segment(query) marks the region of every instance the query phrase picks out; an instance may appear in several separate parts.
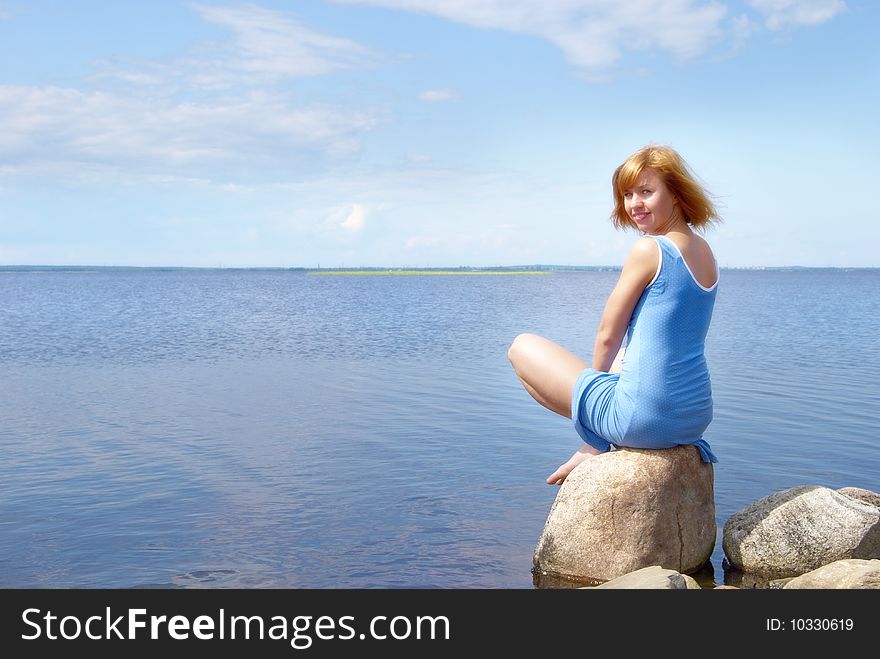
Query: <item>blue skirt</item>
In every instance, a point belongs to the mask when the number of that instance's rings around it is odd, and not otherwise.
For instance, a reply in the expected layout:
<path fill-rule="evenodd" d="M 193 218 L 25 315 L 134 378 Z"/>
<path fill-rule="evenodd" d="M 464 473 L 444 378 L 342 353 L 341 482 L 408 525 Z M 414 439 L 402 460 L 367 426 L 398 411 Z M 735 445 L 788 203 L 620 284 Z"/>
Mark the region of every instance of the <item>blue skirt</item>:
<path fill-rule="evenodd" d="M 688 438 L 682 436 L 680 425 L 671 417 L 655 416 L 646 423 L 643 414 L 638 423 L 634 423 L 638 406 L 636 402 L 617 395 L 617 387 L 620 377 L 618 373 L 609 373 L 587 368 L 581 373 L 573 389 L 571 407 L 573 424 L 579 436 L 589 445 L 603 453 L 617 447 L 647 449 L 665 449 L 684 444 L 697 446 L 704 462 L 718 462 L 708 444 L 701 436 Z"/>

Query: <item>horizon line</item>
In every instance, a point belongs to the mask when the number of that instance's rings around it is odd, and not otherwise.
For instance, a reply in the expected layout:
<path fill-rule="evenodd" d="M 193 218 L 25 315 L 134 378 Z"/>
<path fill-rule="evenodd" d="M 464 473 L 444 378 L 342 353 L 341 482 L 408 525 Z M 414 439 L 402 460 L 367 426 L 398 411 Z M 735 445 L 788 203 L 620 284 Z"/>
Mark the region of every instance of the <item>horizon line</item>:
<path fill-rule="evenodd" d="M 99 264 L 0 264 L 0 271 L 33 270 L 47 270 L 124 269 L 159 270 L 276 270 L 314 272 L 439 271 L 461 272 L 474 271 L 538 271 L 621 270 L 623 265 L 596 265 L 538 264 L 496 265 L 468 266 L 335 266 L 331 267 L 238 265 L 230 266 L 220 264 L 216 266 L 194 265 L 151 265 Z M 814 266 L 792 265 L 759 265 L 745 266 L 719 266 L 719 270 L 865 270 L 880 269 L 880 265 L 874 266 L 834 265 Z"/>

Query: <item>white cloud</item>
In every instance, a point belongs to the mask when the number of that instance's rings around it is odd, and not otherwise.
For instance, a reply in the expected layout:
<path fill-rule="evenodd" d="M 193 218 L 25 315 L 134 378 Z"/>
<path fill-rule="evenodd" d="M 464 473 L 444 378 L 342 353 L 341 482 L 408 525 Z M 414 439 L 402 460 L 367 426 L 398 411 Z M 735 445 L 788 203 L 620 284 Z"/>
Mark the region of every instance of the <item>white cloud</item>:
<path fill-rule="evenodd" d="M 317 159 L 351 154 L 359 148 L 358 135 L 373 128 L 378 121 L 368 113 L 317 104 L 300 107 L 292 106 L 284 96 L 255 92 L 198 103 L 177 101 L 173 99 L 49 87 L 0 86 L 0 157 L 6 164 L 6 174 L 15 165 L 31 169 L 41 162 L 50 168 L 60 163 L 105 166 L 144 173 L 165 173 L 179 176 L 196 175 L 209 178 L 268 167 L 297 166 L 299 159 L 309 159 L 313 168 Z"/>
<path fill-rule="evenodd" d="M 250 5 L 236 8 L 193 5 L 199 16 L 232 32 L 232 38 L 202 46 L 173 62 L 117 60 L 77 88 L 0 86 L 0 175 L 25 175 L 66 170 L 82 181 L 82 171 L 93 177 L 120 172 L 137 175 L 246 181 L 256 176 L 272 176 L 272 172 L 315 171 L 328 161 L 350 157 L 359 151 L 361 135 L 379 124 L 376 112 L 314 102 L 292 101 L 292 94 L 276 84 L 293 77 L 324 74 L 335 70 L 375 63 L 374 53 L 352 41 L 312 31 L 283 13 Z M 97 82 L 98 90 L 86 87 Z"/>
<path fill-rule="evenodd" d="M 662 50 L 680 58 L 695 57 L 719 42 L 723 36 L 722 22 L 727 12 L 726 5 L 714 1 L 686 0 L 548 0 L 539 3 L 532 0 L 335 0 L 347 4 L 366 4 L 436 15 L 478 28 L 503 30 L 536 36 L 548 40 L 560 48 L 571 63 L 579 67 L 589 76 L 598 77 L 619 61 L 625 51 Z"/>
<path fill-rule="evenodd" d="M 765 25 L 772 30 L 779 30 L 790 26 L 809 25 L 816 25 L 826 22 L 835 16 L 847 10 L 846 4 L 841 0 L 749 0 L 748 4 L 762 13 L 765 18 Z"/>
<path fill-rule="evenodd" d="M 232 44 L 225 43 L 208 52 L 208 57 L 195 57 L 190 64 L 198 70 L 197 78 L 201 83 L 209 86 L 231 81 L 239 83 L 325 74 L 338 69 L 351 69 L 374 64 L 378 59 L 377 54 L 354 41 L 321 33 L 307 28 L 284 13 L 250 5 L 237 8 L 193 5 L 193 9 L 205 20 L 229 30 L 234 35 Z"/>
<path fill-rule="evenodd" d="M 453 100 L 457 98 L 456 92 L 451 89 L 446 88 L 442 89 L 432 89 L 423 91 L 419 94 L 419 98 L 423 101 L 433 103 L 443 102 Z"/>
<path fill-rule="evenodd" d="M 190 51 L 171 62 L 143 61 L 134 62 L 119 58 L 103 63 L 103 68 L 92 79 L 116 82 L 142 87 L 187 88 L 200 91 L 221 91 L 240 86 L 265 86 L 296 78 L 324 75 L 337 70 L 348 70 L 375 66 L 383 60 L 380 54 L 351 40 L 330 35 L 310 29 L 287 14 L 251 5 L 237 7 L 215 7 L 195 4 L 190 6 L 203 20 L 218 26 L 230 33 L 230 39 L 195 44 Z"/>
<path fill-rule="evenodd" d="M 353 232 L 357 232 L 363 229 L 366 223 L 367 209 L 361 204 L 353 204 L 350 211 L 343 222 L 339 225 L 345 230 Z"/>
<path fill-rule="evenodd" d="M 626 253 L 626 235 L 621 243 L 607 217 L 607 195 L 585 194 L 582 185 L 555 177 L 522 172 L 400 167 L 357 175 L 331 175 L 325 178 L 267 187 L 258 194 L 262 200 L 279 200 L 275 244 L 287 246 L 292 262 L 308 263 L 413 266 L 428 265 L 447 266 L 548 262 L 571 263 L 619 263 Z M 340 225 L 353 212 L 355 199 L 366 210 L 366 227 L 359 233 L 343 230 Z M 553 225 L 555 234 L 593 237 L 602 244 L 587 253 L 581 239 L 561 242 L 548 237 L 547 227 Z M 352 200 L 347 204 L 327 207 L 326 199 Z M 350 250 L 341 258 L 342 248 Z"/>
<path fill-rule="evenodd" d="M 760 24 L 754 21 L 747 14 L 742 14 L 738 16 L 730 19 L 730 32 L 732 39 L 732 44 L 735 49 L 740 48 L 752 35 L 761 29 Z"/>
<path fill-rule="evenodd" d="M 738 49 L 759 26 L 746 14 L 728 19 L 728 3 L 712 0 L 548 0 L 539 3 L 532 0 L 333 0 L 338 3 L 371 5 L 437 16 L 477 28 L 502 30 L 542 38 L 556 45 L 570 62 L 581 70 L 587 78 L 602 79 L 629 52 L 665 52 L 683 60 L 695 58 L 713 48 L 729 44 Z M 815 25 L 829 20 L 847 9 L 843 0 L 750 0 L 748 4 L 762 14 L 765 26 L 773 30 L 791 26 Z"/>

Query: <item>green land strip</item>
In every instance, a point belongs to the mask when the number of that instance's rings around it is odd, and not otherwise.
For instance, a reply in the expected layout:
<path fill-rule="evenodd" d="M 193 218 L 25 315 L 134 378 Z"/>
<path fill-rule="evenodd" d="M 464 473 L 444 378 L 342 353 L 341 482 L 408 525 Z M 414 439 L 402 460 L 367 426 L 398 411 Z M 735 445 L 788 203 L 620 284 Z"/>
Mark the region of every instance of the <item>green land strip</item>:
<path fill-rule="evenodd" d="M 328 270 L 326 271 L 311 271 L 307 273 L 310 275 L 321 275 L 346 276 L 355 275 L 359 276 L 366 275 L 473 275 L 547 275 L 552 273 L 548 271 L 529 270 L 515 271 L 471 270 Z"/>

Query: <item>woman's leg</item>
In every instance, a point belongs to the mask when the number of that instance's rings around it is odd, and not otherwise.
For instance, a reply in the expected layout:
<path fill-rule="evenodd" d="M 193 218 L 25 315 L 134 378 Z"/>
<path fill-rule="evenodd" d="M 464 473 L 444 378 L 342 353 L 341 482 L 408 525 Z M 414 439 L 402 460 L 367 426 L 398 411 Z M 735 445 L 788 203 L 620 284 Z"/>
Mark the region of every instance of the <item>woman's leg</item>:
<path fill-rule="evenodd" d="M 571 399 L 574 386 L 579 376 L 588 365 L 573 354 L 552 341 L 533 334 L 521 334 L 515 338 L 508 351 L 508 357 L 518 377 L 529 394 L 543 406 L 567 418 L 571 418 Z"/>
<path fill-rule="evenodd" d="M 588 365 L 570 352 L 558 345 L 542 337 L 531 334 L 521 334 L 515 339 L 508 352 L 508 356 L 520 381 L 531 396 L 546 408 L 568 418 L 572 418 L 571 401 L 574 387 L 579 376 Z M 572 470 L 585 459 L 600 452 L 585 443 L 569 460 L 558 468 L 547 480 L 547 484 L 561 484 Z"/>

